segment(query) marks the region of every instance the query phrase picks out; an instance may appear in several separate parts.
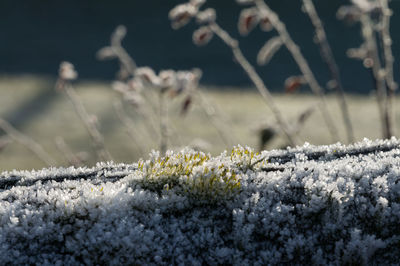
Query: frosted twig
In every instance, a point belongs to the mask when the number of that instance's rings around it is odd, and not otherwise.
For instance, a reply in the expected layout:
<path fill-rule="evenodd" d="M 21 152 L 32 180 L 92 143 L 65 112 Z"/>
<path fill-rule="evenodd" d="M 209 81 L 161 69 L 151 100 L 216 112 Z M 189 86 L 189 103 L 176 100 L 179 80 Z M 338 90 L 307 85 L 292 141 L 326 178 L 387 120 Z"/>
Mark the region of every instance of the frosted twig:
<path fill-rule="evenodd" d="M 100 160 L 107 161 L 111 161 L 112 157 L 111 156 L 105 147 L 104 143 L 104 139 L 102 135 L 97 128 L 95 122 L 87 112 L 85 108 L 74 89 L 71 85 L 67 84 L 64 88 L 65 93 L 66 93 L 74 107 L 77 113 L 83 122 L 89 134 L 92 139 L 96 152 Z"/>
<path fill-rule="evenodd" d="M 216 113 L 217 113 L 216 108 L 212 105 L 204 94 L 199 91 L 197 91 L 197 95 L 200 101 L 200 104 L 210 122 L 216 129 L 222 140 L 228 147 L 232 145 L 234 141 L 231 139 L 235 138 L 232 135 L 233 132 L 227 133 L 227 129 L 223 126 L 227 123 L 225 119 L 221 119 Z"/>
<path fill-rule="evenodd" d="M 331 76 L 332 80 L 334 81 L 335 87 L 337 94 L 337 98 L 341 109 L 342 117 L 346 127 L 347 137 L 348 142 L 355 142 L 354 134 L 346 100 L 343 87 L 341 81 L 339 69 L 334 58 L 331 48 L 326 36 L 325 30 L 316 10 L 312 0 L 303 0 L 305 11 L 308 15 L 315 29 L 315 33 L 316 39 L 320 48 L 321 55 L 324 60 L 328 66 Z"/>
<path fill-rule="evenodd" d="M 79 97 L 70 82 L 77 78 L 78 74 L 75 70 L 73 65 L 68 62 L 61 62 L 59 72 L 59 77 L 56 83 L 56 88 L 57 90 L 65 92 L 69 98 L 76 112 L 82 121 L 92 140 L 96 154 L 100 160 L 107 161 L 111 161 L 112 157 L 106 149 L 104 145 L 103 137 L 97 128 L 95 117 L 91 117 L 87 112 Z"/>
<path fill-rule="evenodd" d="M 9 123 L 5 120 L 1 118 L 0 119 L 0 128 L 5 131 L 10 138 L 26 147 L 30 150 L 41 160 L 49 166 L 55 166 L 56 164 L 55 160 L 44 150 L 42 146 L 29 137 L 23 134 L 16 129 Z"/>
<path fill-rule="evenodd" d="M 74 154 L 65 142 L 65 140 L 60 136 L 59 136 L 55 138 L 55 140 L 56 146 L 61 153 L 67 161 L 69 165 L 77 166 L 81 166 L 84 165 L 84 158 L 80 158 L 82 157 L 78 155 L 80 154 Z"/>
<path fill-rule="evenodd" d="M 367 67 L 371 67 L 371 70 L 375 84 L 375 86 L 377 93 L 377 97 L 379 112 L 380 112 L 383 137 L 388 139 L 392 136 L 392 132 L 391 125 L 389 117 L 388 104 L 388 100 L 385 82 L 384 69 L 382 69 L 381 63 L 378 50 L 378 46 L 371 19 L 368 14 L 363 12 L 360 17 L 360 21 L 361 25 L 362 33 L 366 46 L 367 52 L 367 60 L 371 61 L 370 65 Z"/>
<path fill-rule="evenodd" d="M 393 75 L 393 64 L 394 60 L 391 47 L 392 41 L 390 34 L 390 16 L 392 15 L 392 11 L 388 5 L 388 0 L 380 0 L 378 1 L 382 11 L 381 25 L 378 29 L 382 43 L 382 47 L 383 51 L 385 67 L 385 78 L 388 89 L 388 97 L 387 101 L 388 117 L 389 125 L 391 126 L 390 131 L 391 135 L 394 135 L 393 129 L 395 128 L 394 121 L 394 96 L 398 86 L 394 80 Z"/>
<path fill-rule="evenodd" d="M 124 111 L 121 103 L 119 102 L 115 102 L 113 106 L 116 113 L 120 120 L 123 124 L 126 129 L 127 134 L 130 136 L 133 143 L 136 147 L 141 155 L 143 155 L 145 149 L 143 143 L 137 142 L 137 138 L 140 133 L 138 133 L 135 126 L 134 127 L 134 122 L 128 116 Z"/>
<path fill-rule="evenodd" d="M 280 20 L 276 13 L 272 10 L 269 7 L 263 0 L 255 0 L 255 3 L 260 12 L 264 13 L 278 33 L 283 43 L 287 48 L 296 62 L 306 81 L 309 85 L 312 91 L 320 98 L 318 106 L 321 112 L 331 135 L 333 141 L 338 141 L 338 133 L 327 107 L 326 99 L 323 90 L 318 83 L 306 60 L 303 56 L 299 48 L 291 38 L 289 34 L 286 29 L 286 26 Z"/>
<path fill-rule="evenodd" d="M 159 113 L 160 133 L 160 154 L 165 155 L 167 148 L 168 142 L 167 144 L 168 138 L 168 108 L 165 99 L 164 91 L 160 90 L 159 95 Z"/>
<path fill-rule="evenodd" d="M 285 135 L 291 146 L 297 145 L 294 136 L 290 132 L 290 130 L 287 124 L 277 106 L 274 101 L 272 96 L 268 89 L 253 67 L 245 57 L 242 52 L 238 45 L 238 41 L 234 39 L 216 23 L 212 22 L 210 25 L 211 30 L 227 45 L 231 48 L 232 51 L 235 58 L 239 64 L 244 70 L 256 87 L 262 96 L 264 100 L 271 109 L 281 129 Z"/>

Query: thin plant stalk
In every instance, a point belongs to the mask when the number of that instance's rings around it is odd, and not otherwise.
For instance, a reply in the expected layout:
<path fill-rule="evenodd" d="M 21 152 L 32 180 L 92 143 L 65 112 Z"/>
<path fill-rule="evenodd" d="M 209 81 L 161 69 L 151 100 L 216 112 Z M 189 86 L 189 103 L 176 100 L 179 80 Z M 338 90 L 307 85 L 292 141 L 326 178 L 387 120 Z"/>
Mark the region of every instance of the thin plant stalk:
<path fill-rule="evenodd" d="M 316 39 L 320 48 L 321 54 L 330 71 L 331 77 L 335 84 L 335 88 L 337 93 L 337 97 L 340 107 L 342 115 L 343 120 L 346 128 L 347 138 L 348 142 L 351 143 L 355 141 L 353 129 L 348 109 L 348 104 L 347 104 L 341 80 L 340 75 L 339 69 L 335 60 L 329 43 L 321 20 L 319 17 L 312 0 L 303 0 L 303 4 L 306 12 L 310 18 L 315 30 Z"/>
<path fill-rule="evenodd" d="M 69 83 L 66 83 L 63 88 L 65 92 L 69 98 L 75 109 L 78 115 L 82 119 L 83 123 L 93 142 L 96 153 L 100 160 L 107 161 L 111 161 L 112 157 L 105 147 L 104 142 L 103 136 L 98 130 L 94 121 L 90 117 L 85 108 L 74 89 Z"/>
<path fill-rule="evenodd" d="M 166 104 L 164 92 L 160 89 L 159 96 L 159 106 L 160 136 L 160 153 L 164 156 L 167 150 L 168 132 L 168 109 Z"/>
<path fill-rule="evenodd" d="M 61 136 L 59 136 L 55 138 L 55 140 L 56 146 L 68 163 L 70 165 L 76 166 L 80 166 L 84 165 L 84 161 L 78 156 L 72 152 L 72 151 L 68 146 L 65 141 Z"/>
<path fill-rule="evenodd" d="M 195 91 L 198 97 L 196 98 L 200 99 L 200 104 L 203 110 L 211 124 L 215 127 L 222 140 L 225 144 L 226 146 L 230 147 L 234 143 L 232 139 L 233 139 L 232 135 L 233 131 L 228 134 L 227 133 L 226 127 L 222 126 L 226 124 L 226 120 L 221 119 L 215 114 L 217 113 L 215 109 L 204 94 L 199 91 Z"/>
<path fill-rule="evenodd" d="M 26 147 L 30 150 L 42 161 L 48 166 L 52 166 L 56 165 L 56 163 L 54 159 L 45 151 L 43 147 L 32 139 L 25 135 L 20 132 L 4 119 L 0 118 L 0 127 L 10 138 Z"/>
<path fill-rule="evenodd" d="M 280 20 L 276 13 L 272 10 L 269 7 L 263 0 L 255 0 L 256 5 L 258 9 L 262 12 L 266 13 L 271 23 L 278 33 L 283 43 L 288 49 L 303 75 L 305 80 L 309 85 L 311 89 L 319 98 L 319 102 L 318 106 L 322 114 L 329 131 L 331 135 L 333 141 L 338 141 L 338 133 L 330 114 L 327 108 L 326 98 L 323 90 L 318 83 L 306 60 L 302 54 L 299 48 L 292 39 L 286 29 L 286 26 Z"/>
<path fill-rule="evenodd" d="M 119 102 L 115 102 L 114 104 L 114 108 L 118 117 L 126 129 L 127 134 L 129 135 L 133 143 L 136 147 L 138 150 L 139 154 L 144 154 L 144 150 L 145 150 L 143 143 L 141 143 L 137 141 L 137 137 L 140 133 L 135 129 L 138 129 L 134 126 L 134 122 L 128 116 L 124 111 L 122 104 Z"/>
<path fill-rule="evenodd" d="M 371 65 L 371 70 L 375 84 L 376 92 L 377 90 L 377 97 L 378 107 L 381 118 L 381 122 L 383 137 L 389 139 L 392 135 L 392 131 L 389 116 L 387 91 L 386 91 L 384 71 L 381 66 L 378 50 L 378 46 L 370 17 L 367 14 L 363 13 L 360 18 L 361 27 L 362 31 L 362 35 L 366 44 L 367 51 L 368 55 L 368 59 L 372 60 Z"/>
<path fill-rule="evenodd" d="M 247 74 L 258 90 L 262 96 L 264 100 L 271 109 L 281 129 L 286 137 L 288 141 L 291 146 L 295 146 L 296 142 L 295 139 L 282 115 L 274 101 L 272 96 L 268 89 L 253 67 L 245 57 L 242 52 L 238 45 L 238 41 L 234 39 L 216 23 L 210 23 L 211 30 L 227 45 L 231 48 L 234 57 Z"/>
<path fill-rule="evenodd" d="M 394 121 L 394 100 L 395 92 L 398 86 L 394 80 L 393 73 L 393 65 L 394 59 L 391 48 L 392 40 L 390 34 L 390 17 L 392 13 L 388 5 L 388 0 L 378 0 L 379 3 L 382 10 L 382 17 L 381 24 L 379 28 L 380 40 L 381 38 L 385 67 L 385 76 L 386 82 L 388 89 L 388 97 L 387 101 L 388 109 L 388 119 L 391 126 L 390 132 L 392 136 L 394 134 L 393 129 L 395 128 Z"/>

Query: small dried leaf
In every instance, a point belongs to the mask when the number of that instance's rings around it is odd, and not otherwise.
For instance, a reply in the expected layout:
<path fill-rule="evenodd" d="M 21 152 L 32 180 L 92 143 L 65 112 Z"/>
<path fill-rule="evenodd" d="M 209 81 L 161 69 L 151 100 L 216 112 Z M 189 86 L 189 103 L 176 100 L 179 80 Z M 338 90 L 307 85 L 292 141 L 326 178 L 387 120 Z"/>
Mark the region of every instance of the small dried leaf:
<path fill-rule="evenodd" d="M 135 74 L 142 80 L 147 83 L 152 84 L 150 85 L 156 86 L 160 85 L 160 83 L 159 79 L 155 73 L 154 70 L 149 67 L 141 67 L 137 69 Z"/>
<path fill-rule="evenodd" d="M 360 9 L 354 6 L 341 6 L 338 10 L 336 14 L 337 19 L 342 20 L 349 24 L 353 24 L 358 21 L 359 21 L 361 16 L 361 12 Z"/>
<path fill-rule="evenodd" d="M 260 18 L 259 25 L 261 30 L 267 32 L 271 31 L 274 28 L 270 20 L 267 16 L 264 16 Z"/>
<path fill-rule="evenodd" d="M 78 75 L 78 74 L 75 70 L 73 64 L 65 61 L 60 64 L 59 73 L 59 78 L 65 81 L 71 81 L 76 79 Z"/>
<path fill-rule="evenodd" d="M 161 84 L 161 86 L 165 88 L 169 88 L 176 87 L 176 74 L 174 70 L 162 70 L 161 72 L 160 70 L 159 76 Z"/>
<path fill-rule="evenodd" d="M 193 32 L 193 41 L 196 45 L 200 46 L 205 45 L 212 39 L 213 35 L 213 33 L 211 29 L 207 26 L 203 26 Z"/>
<path fill-rule="evenodd" d="M 277 36 L 272 38 L 265 43 L 265 44 L 260 50 L 257 56 L 257 63 L 260 65 L 265 65 L 269 63 L 269 62 L 282 45 L 283 44 L 281 38 Z"/>
<path fill-rule="evenodd" d="M 241 11 L 238 24 L 238 29 L 240 34 L 243 35 L 248 35 L 257 25 L 259 21 L 258 10 L 255 8 L 248 8 Z"/>
<path fill-rule="evenodd" d="M 174 29 L 178 29 L 184 26 L 189 23 L 191 19 L 195 16 L 198 11 L 197 7 L 191 4 L 181 4 L 173 8 L 169 13 L 169 18 L 172 22 L 172 28 Z"/>
<path fill-rule="evenodd" d="M 305 85 L 305 80 L 303 76 L 292 76 L 288 78 L 285 81 L 284 88 L 285 86 L 285 92 L 290 93 L 292 93 L 299 89 L 304 83 Z"/>

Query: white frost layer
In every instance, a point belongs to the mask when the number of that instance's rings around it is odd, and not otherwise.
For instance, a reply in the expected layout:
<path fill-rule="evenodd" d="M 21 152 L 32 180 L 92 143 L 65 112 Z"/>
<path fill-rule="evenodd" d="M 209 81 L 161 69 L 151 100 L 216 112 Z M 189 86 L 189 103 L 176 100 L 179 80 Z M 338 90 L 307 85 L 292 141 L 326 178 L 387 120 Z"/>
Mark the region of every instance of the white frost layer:
<path fill-rule="evenodd" d="M 99 164 L 93 168 L 46 169 L 32 172 L 22 171 L 0 173 L 0 265 L 33 263 L 66 265 L 97 264 L 184 265 L 221 264 L 248 265 L 282 264 L 314 264 L 329 265 L 358 264 L 397 264 L 400 260 L 400 141 L 394 139 L 383 141 L 365 141 L 349 146 L 338 144 L 327 146 L 314 146 L 307 144 L 301 147 L 284 150 L 266 151 L 254 158 L 254 166 L 246 168 L 242 162 L 226 153 L 211 159 L 207 166 L 224 164 L 239 175 L 241 188 L 233 197 L 202 204 L 188 194 L 173 189 L 157 191 L 142 188 L 143 172 L 136 169 L 139 164 Z M 181 154 L 194 152 L 187 150 Z"/>

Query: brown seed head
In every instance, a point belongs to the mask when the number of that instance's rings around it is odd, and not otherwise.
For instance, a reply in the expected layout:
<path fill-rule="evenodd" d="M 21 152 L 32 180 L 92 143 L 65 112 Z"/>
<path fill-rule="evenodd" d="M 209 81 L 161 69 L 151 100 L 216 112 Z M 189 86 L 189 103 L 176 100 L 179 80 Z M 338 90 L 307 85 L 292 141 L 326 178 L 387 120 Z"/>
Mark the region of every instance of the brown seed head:
<path fill-rule="evenodd" d="M 239 33 L 242 35 L 247 35 L 256 27 L 259 22 L 258 10 L 255 8 L 248 8 L 243 10 L 242 10 L 239 17 L 238 26 Z"/>
<path fill-rule="evenodd" d="M 158 86 L 160 85 L 160 81 L 156 74 L 155 74 L 154 70 L 149 67 L 141 67 L 136 69 L 135 75 L 140 78 L 143 82 L 150 84 L 154 86 Z"/>
<path fill-rule="evenodd" d="M 302 85 L 306 82 L 303 76 L 291 76 L 285 80 L 284 86 L 285 88 L 285 92 L 290 93 L 292 93 L 299 89 Z"/>
<path fill-rule="evenodd" d="M 192 37 L 194 44 L 198 45 L 199 46 L 205 45 L 212 39 L 213 35 L 213 33 L 211 29 L 207 26 L 203 26 L 201 27 L 195 31 L 194 32 Z"/>
<path fill-rule="evenodd" d="M 184 26 L 189 23 L 192 18 L 196 15 L 198 11 L 197 7 L 191 4 L 185 3 L 187 4 L 181 4 L 172 9 L 169 13 L 169 19 L 171 20 L 173 29 L 178 29 Z"/>
<path fill-rule="evenodd" d="M 59 76 L 61 80 L 67 81 L 71 81 L 76 79 L 78 75 L 78 74 L 75 70 L 73 64 L 65 61 L 60 64 L 59 72 Z"/>

